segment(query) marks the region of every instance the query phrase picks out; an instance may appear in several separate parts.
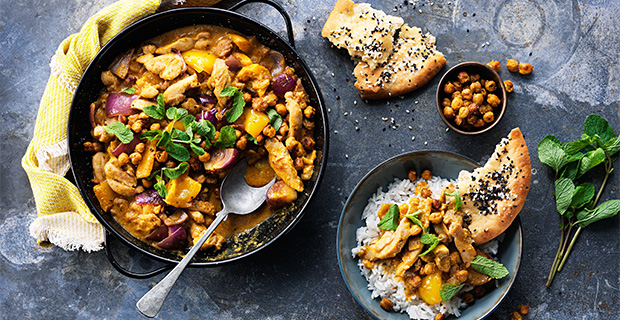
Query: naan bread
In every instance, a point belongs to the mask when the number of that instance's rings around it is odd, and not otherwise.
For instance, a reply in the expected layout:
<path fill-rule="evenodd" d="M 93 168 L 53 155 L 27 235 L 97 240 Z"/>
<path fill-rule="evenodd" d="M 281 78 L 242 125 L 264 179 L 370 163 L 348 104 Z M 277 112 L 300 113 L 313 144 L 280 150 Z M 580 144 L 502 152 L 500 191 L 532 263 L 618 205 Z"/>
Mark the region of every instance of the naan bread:
<path fill-rule="evenodd" d="M 483 167 L 475 169 L 473 172 L 461 171 L 458 178 L 458 190 L 461 196 L 463 203 L 461 210 L 465 215 L 464 222 L 470 222 L 468 226 L 475 244 L 479 245 L 492 239 L 505 231 L 510 225 L 522 208 L 529 190 L 531 175 L 531 167 L 529 153 L 523 135 L 518 127 L 511 131 L 508 138 L 503 139 L 496 147 L 495 152 Z"/>
<path fill-rule="evenodd" d="M 402 18 L 388 15 L 382 11 L 371 8 L 370 4 L 364 3 L 355 4 L 350 0 L 338 0 L 334 8 L 326 22 L 322 31 L 322 36 L 328 38 L 336 47 L 347 49 L 352 58 L 357 62 L 354 72 L 357 80 L 355 84 L 363 99 L 380 99 L 398 96 L 412 91 L 422 86 L 432 79 L 446 63 L 443 54 L 436 49 L 434 37 L 428 33 L 424 34 L 420 28 L 407 26 Z M 398 30 L 398 38 L 394 38 Z"/>

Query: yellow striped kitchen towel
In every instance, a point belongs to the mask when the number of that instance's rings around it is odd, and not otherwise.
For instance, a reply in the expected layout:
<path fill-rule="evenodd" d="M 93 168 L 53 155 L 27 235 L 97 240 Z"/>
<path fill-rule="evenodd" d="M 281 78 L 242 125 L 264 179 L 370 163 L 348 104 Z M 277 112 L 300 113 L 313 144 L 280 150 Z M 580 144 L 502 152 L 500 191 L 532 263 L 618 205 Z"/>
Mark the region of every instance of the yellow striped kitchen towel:
<path fill-rule="evenodd" d="M 39 216 L 30 225 L 30 234 L 39 241 L 48 241 L 67 250 L 81 249 L 87 251 L 99 250 L 103 241 L 103 230 L 81 197 L 77 187 L 63 177 L 69 169 L 67 138 L 68 116 L 73 94 L 82 75 L 89 63 L 106 43 L 119 32 L 134 22 L 155 12 L 160 4 L 160 0 L 121 0 L 101 10 L 86 22 L 79 33 L 71 35 L 61 43 L 51 61 L 51 75 L 41 100 L 32 140 L 22 160 L 22 165 L 29 178 Z"/>

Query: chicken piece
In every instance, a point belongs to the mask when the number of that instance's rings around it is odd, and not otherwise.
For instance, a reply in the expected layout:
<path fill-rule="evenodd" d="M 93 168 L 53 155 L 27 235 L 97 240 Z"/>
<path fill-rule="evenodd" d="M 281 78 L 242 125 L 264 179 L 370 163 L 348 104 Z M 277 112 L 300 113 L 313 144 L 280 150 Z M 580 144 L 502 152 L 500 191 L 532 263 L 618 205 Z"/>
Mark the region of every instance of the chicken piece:
<path fill-rule="evenodd" d="M 300 192 L 304 190 L 303 182 L 299 177 L 293 165 L 293 161 L 286 147 L 276 138 L 271 138 L 265 141 L 265 147 L 269 154 L 269 159 L 271 167 L 284 182 L 292 188 Z"/>
<path fill-rule="evenodd" d="M 316 150 L 313 150 L 309 155 L 302 157 L 303 164 L 304 166 L 302 171 L 301 178 L 303 180 L 310 180 L 313 174 L 314 170 L 314 162 L 316 159 Z"/>
<path fill-rule="evenodd" d="M 492 280 L 492 278 L 486 275 L 481 273 L 470 267 L 471 268 L 467 268 L 468 275 L 466 283 L 471 285 L 478 286 L 482 285 Z"/>
<path fill-rule="evenodd" d="M 414 237 L 409 239 L 406 251 L 403 255 L 401 260 L 402 262 L 397 266 L 396 270 L 395 275 L 399 277 L 403 277 L 404 273 L 412 267 L 416 261 L 424 246 L 419 239 L 419 237 Z"/>
<path fill-rule="evenodd" d="M 224 60 L 220 59 L 216 59 L 213 65 L 212 73 L 207 82 L 208 86 L 212 88 L 215 95 L 218 100 L 218 105 L 221 107 L 225 106 L 229 99 L 229 97 L 220 97 L 221 91 L 230 84 L 232 80 L 229 69 Z"/>
<path fill-rule="evenodd" d="M 151 99 L 159 94 L 159 88 L 161 88 L 164 82 L 157 74 L 146 71 L 141 77 L 137 79 L 135 87 L 138 89 L 139 94 L 142 98 Z"/>
<path fill-rule="evenodd" d="M 111 87 L 115 87 L 119 85 L 120 79 L 110 71 L 103 71 L 101 75 L 101 80 L 104 85 L 108 87 L 113 86 Z"/>
<path fill-rule="evenodd" d="M 476 255 L 476 251 L 472 245 L 473 241 L 470 234 L 468 230 L 464 230 L 460 224 L 452 223 L 449 228 L 449 233 L 454 239 L 454 243 L 460 255 L 462 260 L 466 267 L 470 266 L 471 262 Z"/>
<path fill-rule="evenodd" d="M 130 203 L 129 209 L 125 211 L 125 219 L 130 223 L 126 225 L 131 226 L 131 233 L 139 237 L 145 237 L 162 224 L 161 220 L 157 214 L 161 208 L 161 206 L 156 206 L 152 204 L 145 204 L 141 205 L 134 202 Z"/>
<path fill-rule="evenodd" d="M 170 53 L 151 58 L 144 63 L 144 65 L 148 71 L 159 75 L 162 79 L 167 80 L 173 80 L 178 76 L 184 71 L 186 66 L 184 60 L 179 54 Z"/>
<path fill-rule="evenodd" d="M 134 109 L 142 111 L 147 106 L 156 105 L 156 103 L 152 101 L 144 99 L 138 98 L 139 99 L 135 99 L 131 104 L 131 108 Z"/>
<path fill-rule="evenodd" d="M 258 97 L 252 98 L 252 107 L 254 110 L 263 112 L 269 107 L 273 107 L 276 105 L 278 98 L 273 92 L 270 92 L 265 95 L 261 97 Z"/>
<path fill-rule="evenodd" d="M 164 102 L 168 105 L 176 105 L 182 102 L 185 98 L 184 94 L 187 89 L 198 86 L 196 73 L 192 75 L 187 77 L 183 79 L 176 82 L 166 89 L 163 94 Z"/>
<path fill-rule="evenodd" d="M 453 224 L 463 225 L 463 218 L 461 214 L 451 209 L 448 209 L 444 214 L 443 218 L 443 222 L 446 226 L 450 226 Z"/>
<path fill-rule="evenodd" d="M 221 58 L 226 57 L 231 54 L 231 53 L 233 49 L 233 43 L 228 37 L 224 38 L 219 41 L 214 49 L 214 54 L 219 57 Z"/>
<path fill-rule="evenodd" d="M 187 209 L 192 210 L 198 211 L 204 214 L 211 216 L 215 215 L 215 208 L 213 204 L 207 201 L 198 200 L 194 199 L 196 200 L 191 201 L 188 206 Z"/>
<path fill-rule="evenodd" d="M 273 209 L 277 209 L 285 206 L 293 202 L 297 199 L 297 191 L 290 187 L 283 181 L 278 181 L 269 188 L 267 195 L 267 203 L 269 207 Z"/>
<path fill-rule="evenodd" d="M 93 157 L 92 162 L 94 174 L 95 183 L 101 183 L 106 180 L 105 174 L 104 167 L 107 162 L 109 158 L 107 154 L 103 152 L 97 152 Z"/>
<path fill-rule="evenodd" d="M 305 96 L 302 92 L 287 92 L 285 95 L 286 107 L 289 113 L 289 130 L 288 137 L 294 137 L 297 141 L 301 141 L 301 136 L 303 120 L 303 110 L 302 106 L 305 107 L 305 103 L 303 100 Z"/>
<path fill-rule="evenodd" d="M 433 251 L 433 252 L 435 256 L 435 263 L 438 269 L 442 271 L 443 272 L 449 272 L 451 265 L 449 249 L 443 244 L 439 244 Z"/>
<path fill-rule="evenodd" d="M 120 165 L 117 158 L 112 158 L 105 164 L 104 169 L 106 179 L 111 189 L 117 193 L 124 196 L 131 196 L 135 195 L 136 191 L 137 184 L 137 180 L 133 169 L 123 170 Z"/>
<path fill-rule="evenodd" d="M 411 221 L 408 218 L 404 217 L 400 220 L 398 227 L 395 231 L 385 231 L 379 239 L 374 241 L 369 245 L 362 248 L 358 255 L 363 259 L 371 261 L 386 259 L 396 256 L 404 246 L 406 242 L 413 232 Z"/>
<path fill-rule="evenodd" d="M 214 232 L 209 237 L 201 247 L 201 249 L 207 249 L 213 247 L 220 251 L 222 245 L 225 241 L 224 237 Z M 200 224 L 192 223 L 190 226 L 190 234 L 192 237 L 194 246 L 207 229 L 204 225 Z"/>
<path fill-rule="evenodd" d="M 173 50 L 176 50 L 181 52 L 189 50 L 193 48 L 196 41 L 192 39 L 187 37 L 183 37 L 169 44 L 159 48 L 156 51 L 157 54 L 165 54 L 173 52 Z"/>
<path fill-rule="evenodd" d="M 135 61 L 139 63 L 144 64 L 148 61 L 154 57 L 153 54 L 149 53 L 146 53 L 136 58 Z"/>
<path fill-rule="evenodd" d="M 189 210 L 189 215 L 192 219 L 195 222 L 200 224 L 205 222 L 205 219 L 203 215 L 200 211 L 194 210 Z"/>

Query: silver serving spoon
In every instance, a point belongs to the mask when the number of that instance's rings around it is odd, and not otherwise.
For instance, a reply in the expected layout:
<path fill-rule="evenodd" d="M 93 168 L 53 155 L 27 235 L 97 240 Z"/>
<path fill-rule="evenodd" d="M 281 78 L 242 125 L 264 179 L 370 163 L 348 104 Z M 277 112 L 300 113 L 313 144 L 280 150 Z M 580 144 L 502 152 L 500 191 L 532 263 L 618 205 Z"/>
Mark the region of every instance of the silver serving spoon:
<path fill-rule="evenodd" d="M 274 179 L 266 185 L 259 188 L 255 188 L 248 185 L 245 180 L 245 170 L 247 166 L 246 160 L 242 159 L 223 180 L 220 190 L 220 195 L 223 207 L 221 211 L 216 214 L 216 218 L 205 232 L 187 254 L 172 271 L 138 301 L 136 305 L 139 311 L 144 315 L 152 318 L 158 313 L 166 298 L 178 278 L 195 254 L 222 221 L 226 220 L 229 213 L 233 213 L 241 215 L 249 214 L 259 208 L 261 204 L 265 201 L 267 190 L 276 181 Z"/>

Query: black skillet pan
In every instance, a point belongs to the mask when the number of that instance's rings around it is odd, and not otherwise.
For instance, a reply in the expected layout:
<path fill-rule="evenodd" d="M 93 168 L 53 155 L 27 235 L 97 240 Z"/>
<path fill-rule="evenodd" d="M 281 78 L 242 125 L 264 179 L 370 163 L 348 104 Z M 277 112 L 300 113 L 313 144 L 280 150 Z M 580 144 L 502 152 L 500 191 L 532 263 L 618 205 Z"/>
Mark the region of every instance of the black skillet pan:
<path fill-rule="evenodd" d="M 114 267 L 124 275 L 137 278 L 144 278 L 152 276 L 171 268 L 173 264 L 181 260 L 183 251 L 174 251 L 162 250 L 147 244 L 131 235 L 108 213 L 102 210 L 92 189 L 94 185 L 91 181 L 93 174 L 91 159 L 92 155 L 84 151 L 83 143 L 90 139 L 89 104 L 96 101 L 104 86 L 100 79 L 101 72 L 106 70 L 114 58 L 129 48 L 137 47 L 142 43 L 156 36 L 181 27 L 200 24 L 208 24 L 226 27 L 248 36 L 256 36 L 259 41 L 266 46 L 281 53 L 285 58 L 287 65 L 294 67 L 310 98 L 310 104 L 317 109 L 315 120 L 316 127 L 315 134 L 317 156 L 313 178 L 305 183 L 305 191 L 299 194 L 296 203 L 277 212 L 255 228 L 240 236 L 236 241 L 228 240 L 220 251 L 204 250 L 198 253 L 190 265 L 194 267 L 213 266 L 240 259 L 256 252 L 270 244 L 293 227 L 301 218 L 308 203 L 317 189 L 326 164 L 328 145 L 328 127 L 324 102 L 316 81 L 306 64 L 294 49 L 294 39 L 290 17 L 280 5 L 267 0 L 247 0 L 239 3 L 230 9 L 234 10 L 248 3 L 261 2 L 272 6 L 282 14 L 287 25 L 288 43 L 276 33 L 262 24 L 235 12 L 214 8 L 187 8 L 175 9 L 150 16 L 137 22 L 121 32 L 102 48 L 86 70 L 78 86 L 73 100 L 69 117 L 68 138 L 71 166 L 78 189 L 93 214 L 106 230 L 106 236 L 112 235 L 120 239 L 127 245 L 154 259 L 168 263 L 162 268 L 146 273 L 138 273 L 124 269 L 116 261 L 111 252 L 107 239 L 104 244 L 108 258 Z"/>

